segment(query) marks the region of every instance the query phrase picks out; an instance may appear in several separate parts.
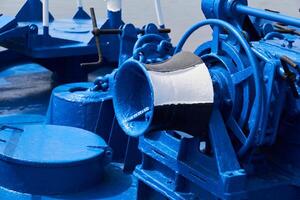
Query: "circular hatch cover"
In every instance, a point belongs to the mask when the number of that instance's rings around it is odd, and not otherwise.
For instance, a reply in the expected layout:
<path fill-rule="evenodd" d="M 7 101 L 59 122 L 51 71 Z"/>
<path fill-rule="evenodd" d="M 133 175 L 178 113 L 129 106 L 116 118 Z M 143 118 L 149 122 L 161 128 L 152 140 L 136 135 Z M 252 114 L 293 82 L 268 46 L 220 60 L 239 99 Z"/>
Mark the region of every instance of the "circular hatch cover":
<path fill-rule="evenodd" d="M 33 194 L 60 194 L 70 192 L 77 192 L 98 183 L 100 179 L 104 167 L 109 161 L 111 157 L 111 152 L 102 138 L 95 134 L 81 129 L 70 127 L 47 125 L 38 125 L 18 126 L 14 127 L 13 126 L 0 126 L 0 185 L 11 190 Z"/>

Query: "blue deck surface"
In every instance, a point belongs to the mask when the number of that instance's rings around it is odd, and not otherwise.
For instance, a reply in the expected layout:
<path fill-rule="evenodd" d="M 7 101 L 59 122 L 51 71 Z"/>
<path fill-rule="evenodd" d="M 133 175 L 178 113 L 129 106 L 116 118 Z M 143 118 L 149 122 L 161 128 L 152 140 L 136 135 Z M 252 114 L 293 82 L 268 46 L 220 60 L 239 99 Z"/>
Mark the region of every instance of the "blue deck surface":
<path fill-rule="evenodd" d="M 5 69 L 0 72 L 0 103 L 0 115 L 19 114 L 37 114 L 44 115 L 47 109 L 48 102 L 51 92 L 52 87 L 51 84 L 51 73 L 45 69 L 38 65 L 30 63 L 23 63 L 25 64 L 20 64 L 13 67 L 9 66 Z"/>

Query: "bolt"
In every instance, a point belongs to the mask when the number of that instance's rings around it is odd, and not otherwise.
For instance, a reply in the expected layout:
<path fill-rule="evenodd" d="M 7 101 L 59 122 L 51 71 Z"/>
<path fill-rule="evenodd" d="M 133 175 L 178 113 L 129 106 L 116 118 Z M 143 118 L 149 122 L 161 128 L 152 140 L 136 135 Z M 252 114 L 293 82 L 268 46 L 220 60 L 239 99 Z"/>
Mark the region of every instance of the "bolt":
<path fill-rule="evenodd" d="M 229 106 L 233 105 L 232 104 L 232 100 L 228 98 L 226 99 L 225 100 L 225 104 Z"/>
<path fill-rule="evenodd" d="M 36 25 L 32 24 L 29 26 L 29 29 L 32 34 L 33 33 L 38 33 L 38 27 Z"/>
<path fill-rule="evenodd" d="M 105 83 L 101 83 L 103 84 L 101 85 L 103 90 L 106 91 L 108 88 L 108 83 L 107 82 L 103 82 Z"/>
<path fill-rule="evenodd" d="M 145 113 L 145 119 L 146 121 L 150 121 L 151 117 L 151 113 L 150 112 L 146 112 L 148 113 Z"/>
<path fill-rule="evenodd" d="M 296 41 L 292 39 L 287 38 L 289 39 L 286 39 L 286 40 L 288 43 L 287 47 L 290 48 L 294 47 L 293 46 L 293 43 Z"/>
<path fill-rule="evenodd" d="M 264 82 L 267 83 L 269 79 L 268 76 L 264 76 Z"/>
<path fill-rule="evenodd" d="M 112 152 L 111 150 L 106 150 L 105 155 L 107 156 L 105 157 L 111 158 L 113 153 Z"/>

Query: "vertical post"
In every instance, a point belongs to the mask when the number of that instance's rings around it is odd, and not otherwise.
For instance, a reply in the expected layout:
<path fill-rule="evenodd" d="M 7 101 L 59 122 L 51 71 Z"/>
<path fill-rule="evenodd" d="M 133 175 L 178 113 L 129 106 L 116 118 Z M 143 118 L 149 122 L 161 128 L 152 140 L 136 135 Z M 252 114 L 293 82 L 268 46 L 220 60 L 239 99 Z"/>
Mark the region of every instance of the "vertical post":
<path fill-rule="evenodd" d="M 122 3 L 121 0 L 106 0 L 107 2 L 107 10 L 109 11 L 116 12 L 121 11 L 122 7 Z"/>
<path fill-rule="evenodd" d="M 161 6 L 161 1 L 159 0 L 155 0 L 155 7 L 157 19 L 158 20 L 158 24 L 161 28 L 165 28 L 165 24 L 163 16 L 163 14 Z"/>
<path fill-rule="evenodd" d="M 49 35 L 49 0 L 43 0 L 43 33 L 45 36 Z"/>
<path fill-rule="evenodd" d="M 106 0 L 107 4 L 107 12 L 108 18 L 111 28 L 119 28 L 120 25 L 122 25 L 122 18 L 121 14 L 122 6 L 122 1 L 120 0 Z"/>
<path fill-rule="evenodd" d="M 82 0 L 77 0 L 77 6 L 78 8 L 82 8 L 84 6 L 82 4 Z"/>

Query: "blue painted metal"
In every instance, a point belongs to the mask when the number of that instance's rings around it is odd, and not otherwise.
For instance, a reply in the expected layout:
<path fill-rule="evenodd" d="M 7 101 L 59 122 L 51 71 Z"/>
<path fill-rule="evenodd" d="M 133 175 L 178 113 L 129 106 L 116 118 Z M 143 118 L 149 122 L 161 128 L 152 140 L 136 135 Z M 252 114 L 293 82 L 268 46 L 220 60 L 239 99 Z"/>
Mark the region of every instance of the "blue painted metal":
<path fill-rule="evenodd" d="M 94 83 L 75 83 L 71 84 L 63 85 L 58 87 L 53 90 L 51 99 L 49 105 L 46 123 L 57 125 L 71 126 L 80 128 L 94 132 L 100 134 L 108 134 L 109 132 L 113 117 L 113 113 L 111 113 L 111 107 L 110 103 L 105 103 L 111 101 L 111 96 L 106 92 L 97 92 L 89 91 L 89 89 L 93 87 Z M 97 119 L 104 114 L 100 112 L 104 112 L 105 118 L 99 122 L 102 124 L 96 124 L 98 123 Z M 106 140 L 108 137 L 108 135 L 100 135 Z"/>
<path fill-rule="evenodd" d="M 174 49 L 170 41 L 168 34 L 164 33 L 160 33 L 158 27 L 151 23 L 146 25 L 143 30 L 145 32 L 146 33 L 138 38 L 139 33 L 142 31 L 141 29 L 136 28 L 131 24 L 127 24 L 123 27 L 122 31 L 121 40 L 120 54 L 119 65 L 120 66 L 127 60 L 132 57 L 137 60 L 141 60 L 143 62 L 147 63 L 151 63 L 168 59 L 173 53 Z"/>
<path fill-rule="evenodd" d="M 136 51 L 133 57 L 122 64 L 116 75 L 117 80 L 127 80 L 131 87 L 136 89 L 134 95 L 123 89 L 129 87 L 116 84 L 114 92 L 115 109 L 120 124 L 126 134 L 137 136 L 144 133 L 139 139 L 139 148 L 142 153 L 143 161 L 141 165 L 137 166 L 134 172 L 138 179 L 138 199 L 284 199 L 297 199 L 300 194 L 300 167 L 298 158 L 299 150 L 299 124 L 300 50 L 299 19 L 285 16 L 278 13 L 250 8 L 245 0 L 216 0 L 212 1 L 204 0 L 202 4 L 202 10 L 208 19 L 198 23 L 186 32 L 176 47 L 174 53 L 180 52 L 183 46 L 192 33 L 206 25 L 210 25 L 213 30 L 213 39 L 199 46 L 194 53 L 202 58 L 209 70 L 213 81 L 215 96 L 215 104 L 207 132 L 208 137 L 194 137 L 178 131 L 164 131 L 148 132 L 149 120 L 144 113 L 148 113 L 151 118 L 151 81 L 145 79 L 146 84 L 140 82 L 138 73 L 144 73 L 147 78 L 146 63 L 159 63 L 170 57 L 173 53 L 161 60 L 154 50 L 161 41 L 168 40 L 154 36 L 150 39 L 144 38 L 135 44 L 143 47 L 143 52 Z M 133 114 L 137 117 L 142 116 L 136 121 L 125 126 L 124 120 Z M 137 107 L 141 101 L 148 110 L 139 113 Z M 121 96 L 134 98 L 124 102 L 119 101 Z M 131 63 L 133 76 L 125 72 Z M 149 52 L 149 60 L 142 58 L 145 52 Z"/>
<path fill-rule="evenodd" d="M 38 21 L 42 21 L 42 2 L 39 0 L 27 0 L 20 10 L 17 14 L 16 16 L 16 20 L 19 22 L 26 22 L 30 21 L 34 22 Z M 53 15 L 50 12 L 49 14 L 49 21 L 53 21 L 54 19 Z"/>
<path fill-rule="evenodd" d="M 0 18 L 1 16 L 0 27 L 0 31 L 1 33 L 16 27 L 17 25 L 17 23 L 14 17 L 5 16 L 1 15 Z"/>
<path fill-rule="evenodd" d="M 54 72 L 53 79 L 59 83 L 85 81 L 87 80 L 87 73 L 94 70 L 98 67 L 111 67 L 116 68 L 120 59 L 124 53 L 131 55 L 132 53 L 129 42 L 136 42 L 128 37 L 135 38 L 142 30 L 137 28 L 137 33 L 133 32 L 126 34 L 134 34 L 126 37 L 119 37 L 119 33 L 104 33 L 100 31 L 115 30 L 121 29 L 124 24 L 122 20 L 122 10 L 107 10 L 107 18 L 98 23 L 100 35 L 98 35 L 100 42 L 99 47 L 101 51 L 102 62 L 93 67 L 84 68 L 80 65 L 97 59 L 97 50 L 94 37 L 92 33 L 92 21 L 89 15 L 84 11 L 82 7 L 79 7 L 72 20 L 57 20 L 49 13 L 50 22 L 49 27 L 43 27 L 42 22 L 42 3 L 38 0 L 27 0 L 15 18 L 3 16 L 0 17 L 0 45 L 10 50 L 9 52 L 16 52 L 31 61 L 39 64 Z M 143 34 L 154 33 L 158 35 L 158 31 L 155 25 L 147 25 L 143 30 Z M 168 51 L 169 44 L 163 43 L 158 51 L 161 53 Z M 163 37 L 168 38 L 167 33 L 160 33 Z M 120 42 L 123 46 L 120 50 Z M 8 56 L 14 58 L 14 54 Z M 122 40 L 131 40 L 127 42 Z"/>
<path fill-rule="evenodd" d="M 142 62 L 143 63 L 149 64 L 150 63 L 161 62 L 169 58 L 173 55 L 174 51 L 174 49 L 172 45 L 168 36 L 169 35 L 163 34 L 159 34 L 159 31 L 157 27 L 153 24 L 149 24 L 145 27 L 145 31 L 146 35 L 143 36 L 138 39 L 135 44 L 133 50 L 133 58 Z"/>
<path fill-rule="evenodd" d="M 123 30 L 121 36 L 120 49 L 119 62 L 119 66 L 125 62 L 127 60 L 132 57 L 133 53 L 134 46 L 138 38 L 138 34 L 137 30 L 134 26 L 133 24 L 127 24 L 121 29 Z"/>
<path fill-rule="evenodd" d="M 40 124 L 44 123 L 45 119 L 45 116 L 36 114 L 11 114 L 9 115 L 1 115 L 0 122 L 0 124 L 3 124 L 12 126 L 16 126 L 21 124 L 24 125 L 36 124 Z"/>
<path fill-rule="evenodd" d="M 105 140 L 114 151 L 113 161 L 124 162 L 124 171 L 132 171 L 138 162 L 140 164 L 140 153 L 137 153 L 138 140 L 127 136 L 124 133 L 117 122 L 113 108 L 112 101 L 112 90 L 114 83 L 115 76 L 118 71 L 113 71 L 112 73 L 103 77 L 98 77 L 93 83 L 78 83 L 63 85 L 54 89 L 52 95 L 49 106 L 46 122 L 50 124 L 70 126 L 81 128 L 97 133 Z M 143 52 L 143 48 L 149 44 L 154 47 L 149 51 L 145 52 L 145 56 L 149 56 L 146 62 L 155 62 L 149 60 L 166 60 L 173 52 L 173 48 L 169 41 L 169 39 L 165 33 L 160 33 L 158 28 L 153 24 L 149 24 L 142 31 L 131 24 L 125 24 L 121 30 L 120 43 L 120 56 L 119 60 L 120 64 L 130 58 Z M 143 35 L 138 38 L 138 33 L 143 31 Z M 119 15 L 115 13 L 116 17 Z M 151 43 L 155 43 L 153 46 Z"/>
<path fill-rule="evenodd" d="M 300 163 L 299 159 L 300 147 L 299 127 L 300 117 L 300 26 L 299 19 L 281 15 L 275 12 L 247 7 L 247 0 L 202 0 L 202 9 L 207 19 L 194 25 L 183 36 L 178 45 L 174 48 L 167 34 L 153 24 L 149 24 L 140 29 L 131 24 L 124 24 L 121 17 L 121 11 L 107 11 L 108 19 L 101 23 L 101 28 L 92 30 L 100 33 L 101 49 L 103 56 L 103 66 L 120 67 L 110 74 L 96 78 L 94 83 L 83 82 L 60 86 L 53 90 L 46 120 L 46 125 L 23 125 L 40 123 L 44 121 L 43 117 L 34 115 L 14 115 L 0 118 L 0 156 L 0 197 L 6 199 L 30 199 L 34 198 L 51 199 L 179 199 L 298 199 L 300 195 Z M 213 85 L 215 98 L 212 112 L 205 132 L 195 136 L 176 130 L 170 131 L 162 130 L 148 132 L 153 111 L 152 84 L 145 66 L 164 62 L 180 51 L 190 36 L 197 30 L 208 25 L 213 29 L 213 39 L 200 45 L 194 53 L 202 58 L 209 70 Z M 22 63 L 33 61 L 67 77 L 67 68 L 71 69 L 69 80 L 73 79 L 75 74 L 81 74 L 80 63 L 94 59 L 96 54 L 94 36 L 90 33 L 91 19 L 80 7 L 73 19 L 77 22 L 52 20 L 48 36 L 41 34 L 42 28 L 40 12 L 24 16 L 25 11 L 42 9 L 39 0 L 28 0 L 15 19 L 0 15 L 0 44 L 10 49 L 0 54 L 3 59 L 2 67 L 15 65 L 15 59 Z M 108 171 L 103 168 L 111 160 L 124 163 L 123 171 L 132 172 L 137 178 L 137 183 L 122 172 L 112 170 L 116 165 L 108 165 Z M 0 73 L 0 84 L 4 85 L 8 83 L 4 77 L 12 76 L 11 71 Z M 138 117 L 133 123 L 123 123 L 129 116 Z M 148 109 L 141 111 L 136 107 L 142 103 Z M 137 77 L 141 74 L 146 78 L 143 83 Z M 120 80 L 128 85 L 114 84 Z M 11 40 L 22 41 L 17 45 Z M 139 187 L 136 194 L 135 183 Z M 203 117 L 204 113 L 199 113 L 199 117 Z M 137 88 L 131 91 L 126 88 Z M 188 116 L 184 121 L 189 122 Z M 191 124 L 196 127 L 200 124 Z M 111 149 L 114 153 L 112 158 Z"/>
<path fill-rule="evenodd" d="M 79 65 L 97 58 L 97 53 L 95 43 L 93 38 L 91 20 L 83 8 L 79 8 L 77 12 L 72 20 L 56 20 L 50 13 L 50 22 L 49 31 L 49 35 L 42 34 L 42 3 L 38 0 L 27 0 L 15 18 L 9 18 L 5 16 L 0 16 L 0 45 L 12 51 L 25 56 L 31 61 L 38 63 L 49 69 L 55 73 L 54 80 L 61 82 L 86 81 L 88 72 L 95 69 L 84 69 Z M 101 47 L 104 59 L 101 66 L 107 66 L 116 67 L 119 59 L 119 40 L 118 35 L 101 36 Z M 118 28 L 123 24 L 121 16 L 121 11 L 114 12 L 108 11 L 108 18 L 102 21 L 97 25 L 103 29 Z"/>
<path fill-rule="evenodd" d="M 1 160 L 0 164 L 1 168 L 1 172 L 3 177 L 0 182 L 1 187 L 14 191 L 22 193 L 28 193 L 36 195 L 54 195 L 78 192 L 80 190 L 84 190 L 92 186 L 101 182 L 100 178 L 103 174 L 104 167 L 109 163 L 112 155 L 112 151 L 100 137 L 90 132 L 75 128 L 59 126 L 41 125 L 13 126 L 3 125 L 0 130 L 1 134 Z M 47 184 L 40 184 L 43 182 L 47 182 Z"/>
<path fill-rule="evenodd" d="M 105 180 L 101 184 L 95 185 L 87 190 L 82 190 L 75 193 L 70 194 L 52 195 L 34 195 L 25 193 L 21 193 L 10 190 L 0 187 L 1 198 L 6 200 L 17 199 L 23 200 L 40 199 L 50 200 L 69 199 L 81 200 L 83 199 L 108 200 L 131 199 L 136 199 L 136 181 L 131 175 L 127 175 L 123 173 L 118 164 L 112 164 L 107 166 L 107 167 L 102 180 Z"/>
<path fill-rule="evenodd" d="M 257 17 L 274 21 L 288 25 L 290 25 L 298 27 L 300 26 L 300 19 L 295 18 L 287 16 L 272 12 L 268 12 L 253 8 L 246 6 L 242 4 L 237 4 L 232 8 L 231 8 L 233 12 Z"/>
<path fill-rule="evenodd" d="M 73 18 L 74 19 L 83 19 L 81 20 L 87 19 L 85 20 L 90 19 L 92 18 L 86 13 L 82 7 L 79 7 Z"/>
<path fill-rule="evenodd" d="M 98 91 L 91 91 L 94 87 L 94 83 L 75 83 L 71 84 L 63 85 L 58 87 L 53 90 L 51 99 L 49 105 L 46 123 L 48 124 L 68 126 L 80 128 L 96 133 L 101 136 L 104 140 L 108 142 L 109 140 L 113 122 L 114 120 L 114 115 L 111 96 L 108 92 Z M 123 148 L 120 147 L 124 153 L 126 147 L 124 142 Z M 123 136 L 127 138 L 123 133 L 117 135 Z M 116 153 L 115 156 L 120 157 Z"/>
<path fill-rule="evenodd" d="M 95 83 L 87 83 L 89 82 L 67 84 L 58 87 L 53 90 L 48 109 L 46 120 L 47 124 L 67 126 L 81 128 L 95 133 L 103 138 L 113 150 L 114 148 L 113 161 L 124 163 L 125 158 L 130 159 L 123 168 L 127 171 L 132 171 L 136 164 L 131 163 L 139 163 L 140 159 L 138 155 L 134 157 L 125 154 L 131 154 L 131 152 L 136 152 L 137 148 L 137 144 L 124 133 L 115 119 L 115 115 L 113 107 L 112 98 L 110 90 L 114 73 L 111 75 L 97 78 Z M 129 151 L 129 147 L 136 150 Z M 133 167 L 129 166 L 133 165 Z"/>
<path fill-rule="evenodd" d="M 151 80 L 144 65 L 136 60 L 132 59 L 124 63 L 118 71 L 116 78 L 118 81 L 114 88 L 113 92 L 114 100 L 114 108 L 117 115 L 117 119 L 120 125 L 125 132 L 127 134 L 133 137 L 137 137 L 143 134 L 149 130 L 151 126 L 151 122 L 154 114 L 154 105 L 153 88 L 151 84 L 150 85 Z M 139 91 L 132 94 L 127 92 L 129 90 Z M 128 102 L 132 102 L 131 106 L 125 106 L 130 103 Z M 138 74 L 135 76 L 131 76 L 132 73 Z"/>

